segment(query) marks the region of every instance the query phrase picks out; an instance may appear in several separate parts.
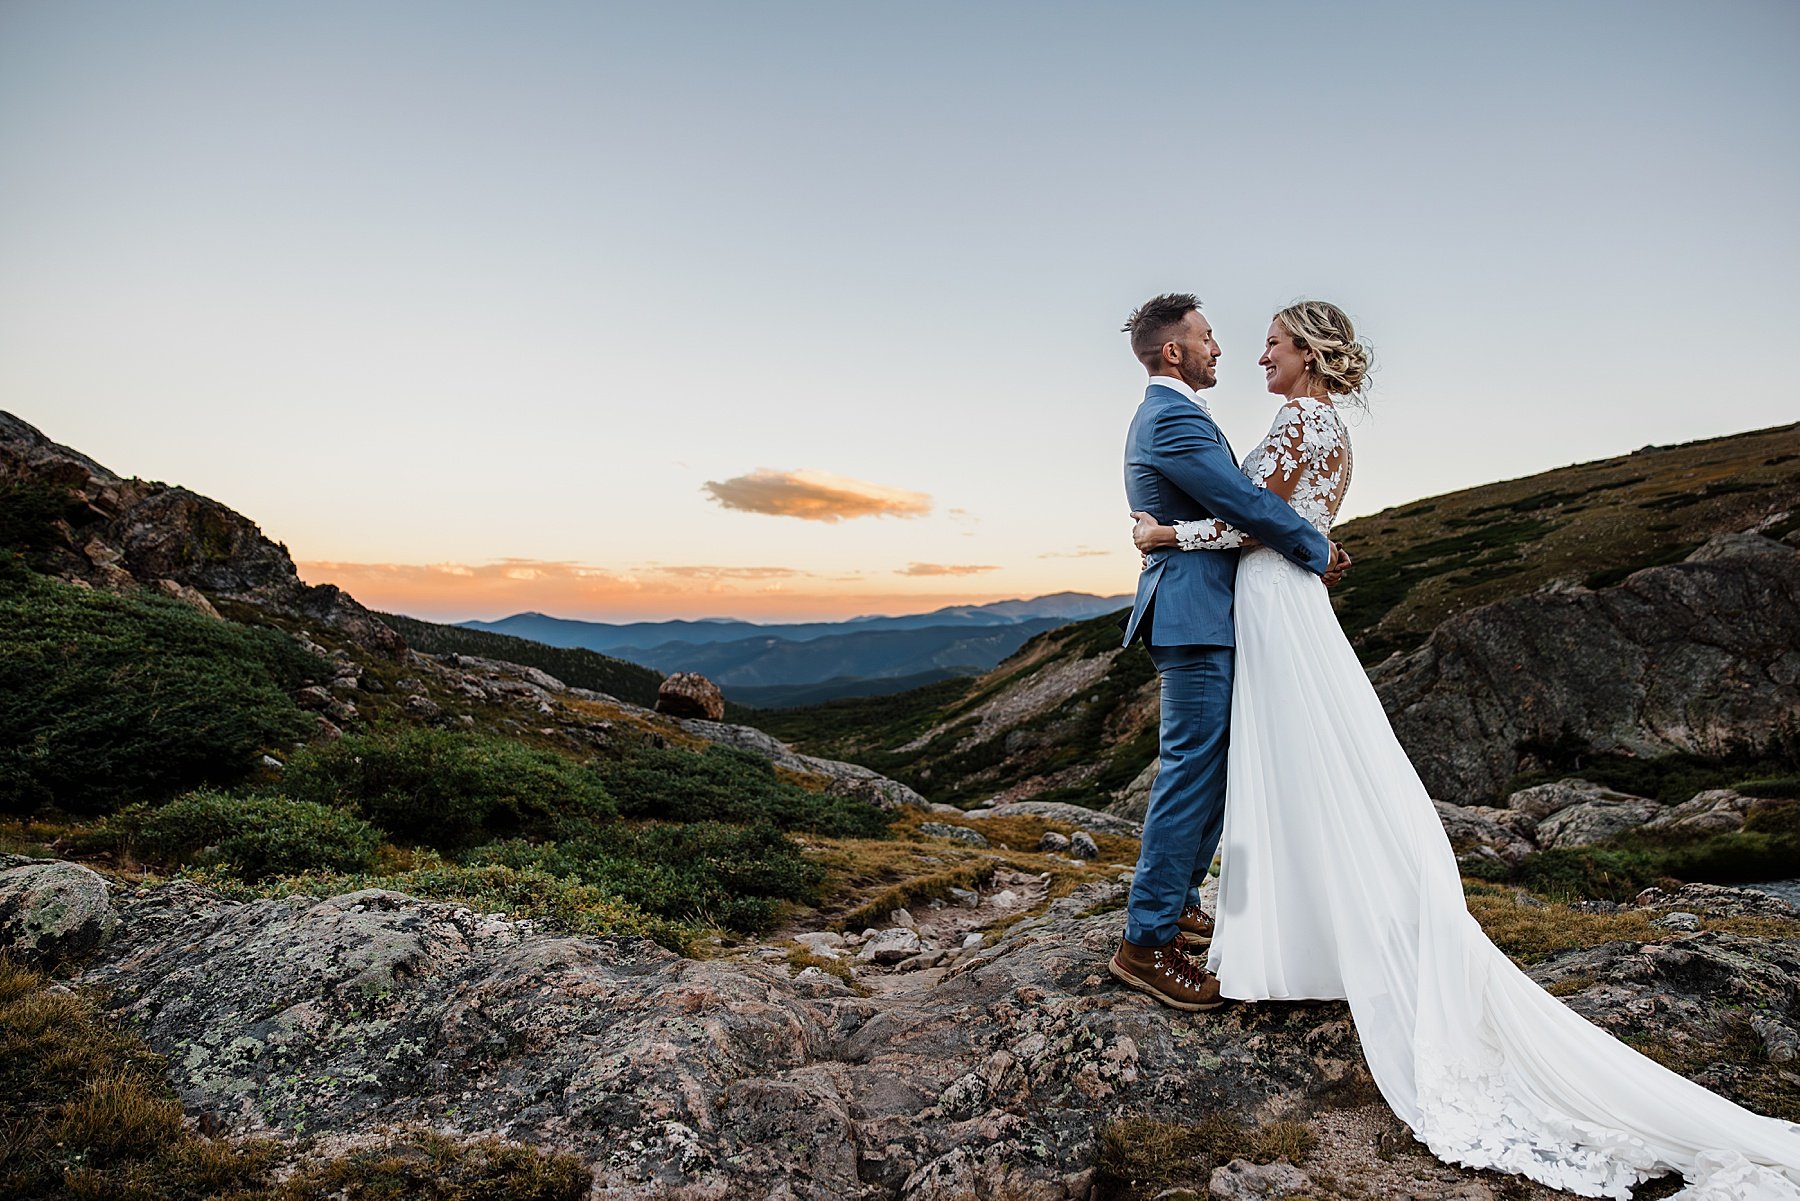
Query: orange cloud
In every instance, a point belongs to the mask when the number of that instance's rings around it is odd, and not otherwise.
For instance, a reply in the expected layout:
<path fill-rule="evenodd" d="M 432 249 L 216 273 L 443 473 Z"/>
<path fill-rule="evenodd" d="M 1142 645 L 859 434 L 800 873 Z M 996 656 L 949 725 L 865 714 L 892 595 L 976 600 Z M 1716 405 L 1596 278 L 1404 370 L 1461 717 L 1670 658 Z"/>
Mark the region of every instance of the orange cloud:
<path fill-rule="evenodd" d="M 828 522 L 864 516 L 916 517 L 931 512 L 929 495 L 806 470 L 785 472 L 762 468 L 745 475 L 722 481 L 707 481 L 703 490 L 726 509 Z"/>
<path fill-rule="evenodd" d="M 1072 551 L 1058 552 L 1046 552 L 1036 557 L 1042 559 L 1065 558 L 1081 558 L 1111 555 L 1118 552 L 1110 550 L 1083 547 Z"/>
<path fill-rule="evenodd" d="M 915 562 L 895 573 L 907 576 L 932 576 L 967 575 L 998 570 L 998 566 L 988 565 L 947 565 Z"/>

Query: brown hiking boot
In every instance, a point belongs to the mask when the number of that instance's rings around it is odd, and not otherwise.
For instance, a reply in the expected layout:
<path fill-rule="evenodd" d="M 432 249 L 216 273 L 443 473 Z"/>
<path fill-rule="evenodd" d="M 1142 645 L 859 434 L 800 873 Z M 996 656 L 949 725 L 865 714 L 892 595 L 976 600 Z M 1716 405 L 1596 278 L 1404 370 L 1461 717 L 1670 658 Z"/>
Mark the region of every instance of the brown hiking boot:
<path fill-rule="evenodd" d="M 1214 930 L 1214 920 L 1198 905 L 1190 905 L 1184 909 L 1178 921 L 1178 932 L 1175 942 L 1188 954 L 1210 948 Z"/>
<path fill-rule="evenodd" d="M 1111 974 L 1129 986 L 1148 994 L 1165 1004 L 1184 1011 L 1202 1011 L 1216 1008 L 1223 1004 L 1217 979 L 1207 974 L 1199 963 L 1190 958 L 1174 943 L 1158 948 L 1145 948 L 1123 941 L 1108 966 Z"/>

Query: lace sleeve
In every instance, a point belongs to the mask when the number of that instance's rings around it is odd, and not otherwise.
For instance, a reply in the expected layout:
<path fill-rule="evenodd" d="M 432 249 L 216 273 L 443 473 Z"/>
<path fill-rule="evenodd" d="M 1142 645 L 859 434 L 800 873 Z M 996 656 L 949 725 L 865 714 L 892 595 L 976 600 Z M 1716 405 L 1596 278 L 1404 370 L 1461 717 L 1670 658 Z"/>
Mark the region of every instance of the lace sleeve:
<path fill-rule="evenodd" d="M 1308 521 L 1323 521 L 1328 526 L 1342 499 L 1349 472 L 1348 443 L 1336 408 L 1327 402 L 1303 396 L 1283 406 L 1262 448 L 1253 477 L 1262 487 L 1286 500 Z"/>
<path fill-rule="evenodd" d="M 1183 551 L 1204 550 L 1227 550 L 1240 548 L 1247 540 L 1243 532 L 1219 520 L 1210 518 L 1193 521 L 1178 521 L 1173 523 L 1179 549 Z"/>

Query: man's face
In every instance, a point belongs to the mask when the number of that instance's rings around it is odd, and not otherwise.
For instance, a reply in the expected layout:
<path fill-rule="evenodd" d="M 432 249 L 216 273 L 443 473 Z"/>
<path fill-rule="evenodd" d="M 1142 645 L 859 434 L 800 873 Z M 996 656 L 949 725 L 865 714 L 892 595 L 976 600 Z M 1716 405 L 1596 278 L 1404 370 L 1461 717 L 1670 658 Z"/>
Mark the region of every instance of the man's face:
<path fill-rule="evenodd" d="M 1197 310 L 1186 314 L 1172 339 L 1164 345 L 1164 360 L 1188 386 L 1197 391 L 1216 386 L 1215 366 L 1221 352 L 1209 323 Z"/>

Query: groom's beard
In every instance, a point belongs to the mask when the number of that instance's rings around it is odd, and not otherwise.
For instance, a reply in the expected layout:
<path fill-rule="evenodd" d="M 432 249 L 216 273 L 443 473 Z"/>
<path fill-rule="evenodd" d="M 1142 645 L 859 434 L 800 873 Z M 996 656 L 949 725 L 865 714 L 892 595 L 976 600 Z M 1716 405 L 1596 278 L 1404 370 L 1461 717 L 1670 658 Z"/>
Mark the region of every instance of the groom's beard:
<path fill-rule="evenodd" d="M 1184 371 L 1184 380 L 1190 388 L 1199 391 L 1216 386 L 1216 370 L 1210 367 L 1196 368 L 1196 374 L 1190 377 Z"/>

